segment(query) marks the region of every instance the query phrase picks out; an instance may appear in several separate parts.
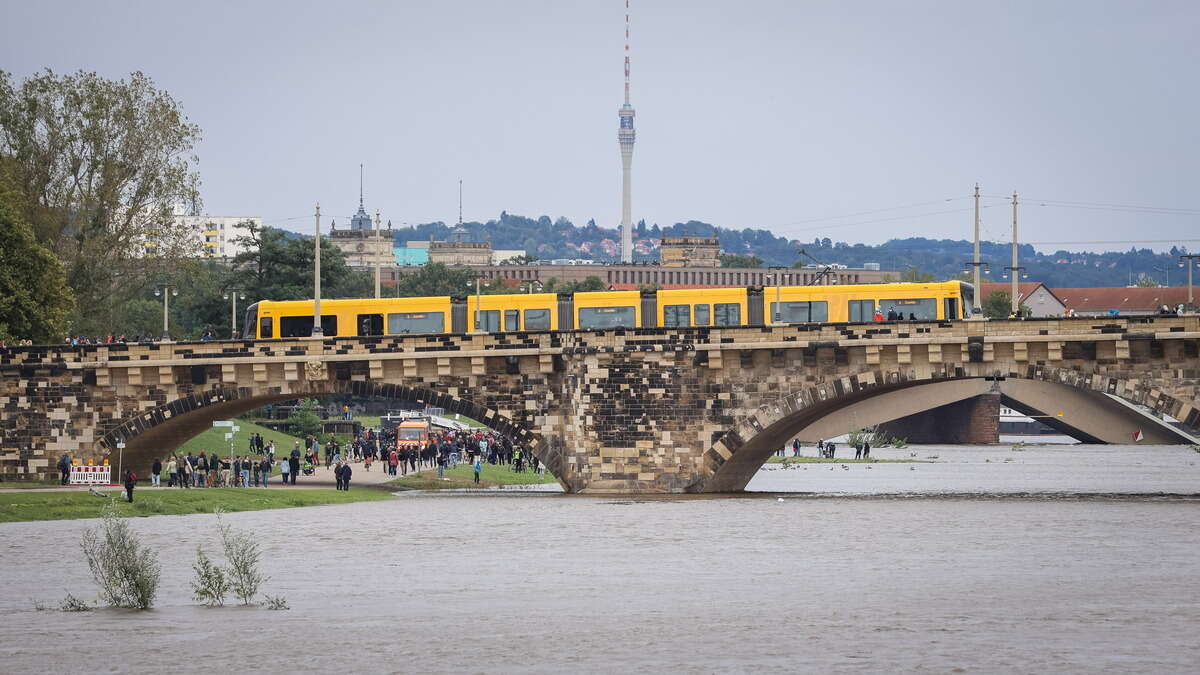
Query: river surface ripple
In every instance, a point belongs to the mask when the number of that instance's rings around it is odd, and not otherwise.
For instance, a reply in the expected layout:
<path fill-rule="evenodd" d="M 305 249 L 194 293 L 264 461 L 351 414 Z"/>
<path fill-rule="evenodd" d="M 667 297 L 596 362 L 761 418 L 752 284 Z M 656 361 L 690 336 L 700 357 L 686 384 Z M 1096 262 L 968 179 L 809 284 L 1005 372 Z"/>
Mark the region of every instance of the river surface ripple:
<path fill-rule="evenodd" d="M 1179 447 L 1138 468 L 1151 454 L 1090 455 L 1124 463 L 1124 484 L 1082 478 L 1067 490 L 1047 490 L 1033 497 L 994 497 L 1009 486 L 965 470 L 951 489 L 930 491 L 917 478 L 897 496 L 845 497 L 849 471 L 763 471 L 750 486 L 761 490 L 767 481 L 832 496 L 815 499 L 793 494 L 671 499 L 622 499 L 530 494 L 473 496 L 408 495 L 386 502 L 229 514 L 228 523 L 257 532 L 266 551 L 267 592 L 288 597 L 290 612 L 234 607 L 210 609 L 192 605 L 188 583 L 196 544 L 216 548 L 213 515 L 133 518 L 132 527 L 158 548 L 164 571 L 157 608 L 146 613 L 108 609 L 79 614 L 34 610 L 34 599 L 53 606 L 68 592 L 90 599 L 95 593 L 76 542 L 93 520 L 0 524 L 0 672 L 169 672 L 314 671 L 383 672 L 801 672 L 814 671 L 1193 672 L 1200 661 L 1200 498 L 1126 495 L 1131 492 L 1197 493 L 1192 451 Z M 1087 452 L 1072 448 L 1072 461 L 1088 459 Z M 885 486 L 905 479 L 900 475 L 879 480 Z M 1040 492 L 1017 480 L 1018 492 Z M 918 465 L 910 476 L 941 465 Z"/>

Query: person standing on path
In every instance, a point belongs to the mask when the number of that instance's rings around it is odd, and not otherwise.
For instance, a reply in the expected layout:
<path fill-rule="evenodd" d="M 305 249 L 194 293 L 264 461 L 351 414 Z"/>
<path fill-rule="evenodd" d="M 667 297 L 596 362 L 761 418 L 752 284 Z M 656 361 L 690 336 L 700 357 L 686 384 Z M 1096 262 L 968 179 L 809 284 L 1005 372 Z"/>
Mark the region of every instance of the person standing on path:
<path fill-rule="evenodd" d="M 864 441 L 863 446 L 863 459 L 869 459 L 870 455 L 870 446 L 868 441 Z"/>
<path fill-rule="evenodd" d="M 350 462 L 345 462 L 341 468 L 342 473 L 341 478 L 342 490 L 347 491 L 349 490 L 349 485 L 352 474 L 352 468 Z"/>
<path fill-rule="evenodd" d="M 480 482 L 482 467 L 482 455 L 477 455 L 475 459 L 473 467 L 474 471 L 474 484 L 478 485 Z"/>
<path fill-rule="evenodd" d="M 169 459 L 166 466 L 166 472 L 168 476 L 168 487 L 172 487 L 175 485 L 177 473 L 177 462 L 175 457 L 173 454 Z"/>
<path fill-rule="evenodd" d="M 300 466 L 300 452 L 297 446 L 297 448 L 293 450 L 292 456 L 288 459 L 289 465 L 289 472 L 290 484 L 294 486 L 295 485 Z"/>
<path fill-rule="evenodd" d="M 69 479 L 71 464 L 68 453 L 64 453 L 60 458 L 57 465 L 58 470 L 60 474 L 60 485 L 66 485 L 69 483 Z"/>
<path fill-rule="evenodd" d="M 161 459 L 156 457 L 152 465 L 150 478 L 152 487 L 160 487 L 160 475 L 163 469 L 163 465 Z"/>
<path fill-rule="evenodd" d="M 288 486 L 291 472 L 291 461 L 289 457 L 284 459 L 280 460 L 279 464 L 281 475 L 281 481 L 284 486 Z M 268 466 L 270 462 L 266 462 L 263 466 Z"/>
<path fill-rule="evenodd" d="M 124 486 L 126 491 L 128 503 L 133 503 L 133 492 L 136 485 L 137 476 L 130 470 L 126 470 L 124 478 Z"/>

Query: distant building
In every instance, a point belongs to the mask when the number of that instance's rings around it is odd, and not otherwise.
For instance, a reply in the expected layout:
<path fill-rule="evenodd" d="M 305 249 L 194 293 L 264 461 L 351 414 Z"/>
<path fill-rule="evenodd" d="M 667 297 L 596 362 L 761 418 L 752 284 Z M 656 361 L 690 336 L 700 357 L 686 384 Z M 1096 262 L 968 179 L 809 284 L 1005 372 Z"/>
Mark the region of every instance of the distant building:
<path fill-rule="evenodd" d="M 460 225 L 451 232 L 450 241 L 442 242 L 429 242 L 429 263 L 441 263 L 453 266 L 466 266 L 477 267 L 493 265 L 493 252 L 490 242 L 475 242 L 470 240 L 470 234 Z"/>
<path fill-rule="evenodd" d="M 538 264 L 534 265 L 503 265 L 483 267 L 478 270 L 483 279 L 491 279 L 546 282 L 553 278 L 561 282 L 582 281 L 594 276 L 607 285 L 619 289 L 636 288 L 640 286 L 737 287 L 771 285 L 770 277 L 774 272 L 767 269 L 756 269 L 709 267 L 669 267 L 662 265 L 556 264 Z M 897 273 L 849 268 L 832 270 L 827 274 L 822 274 L 823 270 L 793 269 L 782 271 L 782 285 L 885 283 Z"/>
<path fill-rule="evenodd" d="M 1050 289 L 1040 282 L 1024 282 L 1018 284 L 1018 299 L 1020 303 L 1028 307 L 1033 318 L 1061 316 L 1065 314 L 1066 308 L 1065 302 L 1059 298 L 1058 291 Z M 982 283 L 980 299 L 981 303 L 996 292 L 1011 293 L 1011 283 Z"/>
<path fill-rule="evenodd" d="M 352 218 L 348 229 L 337 229 L 336 222 L 331 224 L 330 239 L 343 251 L 348 266 L 357 269 L 372 269 L 376 266 L 391 267 L 397 265 L 394 249 L 394 243 L 390 221 L 385 229 L 376 230 L 374 222 L 366 212 L 360 194 L 360 206 L 357 212 Z"/>
<path fill-rule="evenodd" d="M 255 216 L 174 215 L 174 219 L 191 229 L 190 235 L 198 239 L 201 247 L 201 258 L 226 259 L 232 258 L 246 250 L 245 245 L 237 240 L 250 232 L 246 223 L 252 223 L 258 227 L 262 227 L 262 218 Z M 152 238 L 148 238 L 143 242 L 146 255 L 154 255 L 158 250 L 159 242 Z"/>
<path fill-rule="evenodd" d="M 720 246 L 719 241 L 716 237 L 684 236 L 680 237 L 662 237 L 660 245 L 660 258 L 662 266 L 673 267 L 719 267 Z"/>

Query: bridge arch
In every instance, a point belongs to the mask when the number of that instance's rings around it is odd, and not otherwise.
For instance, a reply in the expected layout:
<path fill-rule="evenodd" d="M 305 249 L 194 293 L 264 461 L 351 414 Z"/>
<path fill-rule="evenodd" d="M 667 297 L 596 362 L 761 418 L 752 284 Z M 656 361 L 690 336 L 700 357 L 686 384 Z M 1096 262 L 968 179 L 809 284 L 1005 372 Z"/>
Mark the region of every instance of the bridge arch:
<path fill-rule="evenodd" d="M 155 457 L 168 455 L 189 439 L 211 427 L 213 421 L 230 419 L 266 405 L 301 398 L 334 395 L 351 395 L 363 398 L 381 398 L 414 403 L 424 403 L 471 418 L 527 447 L 543 464 L 555 457 L 542 437 L 508 415 L 467 398 L 444 393 L 428 387 L 361 381 L 321 380 L 296 380 L 287 386 L 221 386 L 189 395 L 125 417 L 97 440 L 97 450 L 101 455 L 116 456 L 118 442 L 124 442 L 123 462 L 139 473 L 146 472 Z M 547 469 L 557 477 L 561 474 L 548 462 Z"/>
<path fill-rule="evenodd" d="M 1134 403 L 1146 405 L 1160 413 L 1170 414 L 1183 408 L 1200 409 L 1200 400 L 1189 403 L 1177 400 L 1144 382 L 1099 377 L 1067 368 L 1030 367 L 1027 372 L 970 376 L 960 372 L 954 377 L 910 378 L 901 373 L 867 373 L 801 389 L 765 405 L 738 420 L 703 455 L 709 469 L 708 476 L 691 488 L 698 492 L 740 491 L 785 439 L 800 435 L 812 440 L 837 437 L 853 429 L 884 423 L 984 395 L 996 395 L 1007 405 L 1026 414 L 1044 415 L 1047 424 L 1086 443 L 1116 443 L 1131 439 L 1134 432 L 1141 431 L 1147 444 L 1193 443 L 1193 438 L 1133 407 Z"/>

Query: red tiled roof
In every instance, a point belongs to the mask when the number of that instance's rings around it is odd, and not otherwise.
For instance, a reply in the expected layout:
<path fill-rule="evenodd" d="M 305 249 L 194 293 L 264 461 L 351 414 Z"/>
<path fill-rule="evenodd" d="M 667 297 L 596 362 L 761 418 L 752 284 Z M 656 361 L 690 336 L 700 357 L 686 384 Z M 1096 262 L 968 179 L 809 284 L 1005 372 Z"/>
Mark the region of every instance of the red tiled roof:
<path fill-rule="evenodd" d="M 1187 302 L 1187 287 L 1098 287 L 1096 288 L 1064 288 L 1054 289 L 1055 294 L 1067 308 L 1079 311 L 1105 311 L 1113 309 L 1122 310 L 1154 311 L 1166 304 L 1173 309 L 1176 305 Z"/>

